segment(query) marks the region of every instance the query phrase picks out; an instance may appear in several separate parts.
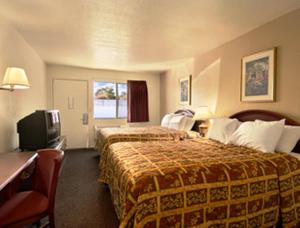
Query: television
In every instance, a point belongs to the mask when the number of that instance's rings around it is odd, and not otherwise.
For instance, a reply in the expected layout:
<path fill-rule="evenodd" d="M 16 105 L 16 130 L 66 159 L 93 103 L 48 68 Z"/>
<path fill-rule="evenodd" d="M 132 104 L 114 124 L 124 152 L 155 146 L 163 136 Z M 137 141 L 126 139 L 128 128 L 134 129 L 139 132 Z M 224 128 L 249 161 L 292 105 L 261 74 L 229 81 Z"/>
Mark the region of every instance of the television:
<path fill-rule="evenodd" d="M 51 148 L 55 146 L 59 140 L 61 128 L 60 123 L 60 116 L 58 110 L 37 110 L 18 121 L 17 126 L 17 131 L 19 135 L 19 149 L 23 151 L 26 150 L 36 150 L 46 148 Z"/>

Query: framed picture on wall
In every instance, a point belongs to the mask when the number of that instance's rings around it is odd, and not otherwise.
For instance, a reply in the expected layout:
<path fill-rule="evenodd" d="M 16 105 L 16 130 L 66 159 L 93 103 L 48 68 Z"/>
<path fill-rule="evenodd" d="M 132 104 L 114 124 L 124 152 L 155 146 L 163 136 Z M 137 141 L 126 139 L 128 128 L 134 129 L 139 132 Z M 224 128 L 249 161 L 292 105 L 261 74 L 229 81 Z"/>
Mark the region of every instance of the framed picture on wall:
<path fill-rule="evenodd" d="M 253 54 L 242 58 L 242 65 L 241 88 L 241 102 L 266 102 L 275 100 L 275 93 L 274 89 L 276 68 L 275 69 L 276 59 L 276 48 L 274 48 L 269 50 Z"/>
<path fill-rule="evenodd" d="M 191 74 L 190 76 L 183 78 L 180 79 L 180 104 L 191 105 Z"/>

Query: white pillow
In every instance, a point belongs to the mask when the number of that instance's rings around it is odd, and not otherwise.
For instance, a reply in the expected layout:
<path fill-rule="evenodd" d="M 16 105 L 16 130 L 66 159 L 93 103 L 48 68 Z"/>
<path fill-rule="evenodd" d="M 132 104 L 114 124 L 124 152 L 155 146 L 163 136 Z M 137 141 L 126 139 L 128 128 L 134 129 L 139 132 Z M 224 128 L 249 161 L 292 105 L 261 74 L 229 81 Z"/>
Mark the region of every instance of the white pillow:
<path fill-rule="evenodd" d="M 240 146 L 244 146 L 255 149 L 260 150 L 264 152 L 274 152 L 276 146 L 283 131 L 284 125 L 285 119 L 278 121 L 267 122 L 263 121 L 251 121 L 242 123 L 236 131 L 232 135 L 229 140 L 229 143 Z"/>
<path fill-rule="evenodd" d="M 162 127 L 173 128 L 179 130 L 183 130 L 187 131 L 191 130 L 195 122 L 196 121 L 191 118 L 183 115 L 171 113 L 170 114 L 166 114 L 162 119 L 161 124 Z"/>
<path fill-rule="evenodd" d="M 238 127 L 239 126 L 239 122 L 237 119 L 223 118 L 215 118 L 217 119 L 212 119 L 208 122 L 210 122 L 210 126 L 207 133 L 207 137 L 221 142 L 225 144 L 227 144 L 230 137 L 233 133 Z"/>
<path fill-rule="evenodd" d="M 276 151 L 281 152 L 291 152 L 296 145 L 300 138 L 300 126 L 291 126 L 287 125 L 285 126 L 284 127 L 283 132 L 276 147 Z"/>
<path fill-rule="evenodd" d="M 195 121 L 193 118 L 187 117 L 185 115 L 184 120 L 184 125 L 182 129 L 179 130 L 190 131 L 194 125 Z"/>
<path fill-rule="evenodd" d="M 169 126 L 167 127 L 179 130 L 183 129 L 185 125 L 185 116 L 181 115 L 176 115 L 174 116 L 170 119 Z"/>
<path fill-rule="evenodd" d="M 174 115 L 177 115 L 173 113 L 169 113 L 171 114 L 167 114 L 162 118 L 161 125 L 163 127 L 169 127 L 169 123 L 171 119 Z"/>
<path fill-rule="evenodd" d="M 289 154 L 295 157 L 299 160 L 300 160 L 300 154 L 295 152 L 290 152 Z"/>

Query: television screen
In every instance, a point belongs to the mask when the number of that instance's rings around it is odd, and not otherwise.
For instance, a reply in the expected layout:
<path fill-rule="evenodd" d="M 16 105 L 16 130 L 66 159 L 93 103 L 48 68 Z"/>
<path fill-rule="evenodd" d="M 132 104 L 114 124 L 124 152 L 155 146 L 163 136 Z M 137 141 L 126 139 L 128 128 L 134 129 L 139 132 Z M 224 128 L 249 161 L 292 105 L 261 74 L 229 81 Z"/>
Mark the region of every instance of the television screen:
<path fill-rule="evenodd" d="M 17 130 L 19 134 L 19 148 L 22 150 L 35 150 L 45 148 L 49 148 L 59 140 L 60 134 L 60 123 L 59 112 L 56 110 L 38 110 L 18 121 L 17 126 Z"/>

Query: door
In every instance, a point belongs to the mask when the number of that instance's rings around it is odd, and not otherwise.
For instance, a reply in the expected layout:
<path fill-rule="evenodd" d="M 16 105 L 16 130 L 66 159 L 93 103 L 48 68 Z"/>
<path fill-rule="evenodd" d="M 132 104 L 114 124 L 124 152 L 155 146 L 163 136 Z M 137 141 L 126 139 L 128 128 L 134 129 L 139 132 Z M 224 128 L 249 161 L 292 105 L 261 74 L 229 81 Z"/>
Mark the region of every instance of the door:
<path fill-rule="evenodd" d="M 81 148 L 88 147 L 88 82 L 83 80 L 66 80 L 55 79 L 53 82 L 53 108 L 60 110 L 61 126 L 61 134 L 67 136 L 67 148 Z"/>

